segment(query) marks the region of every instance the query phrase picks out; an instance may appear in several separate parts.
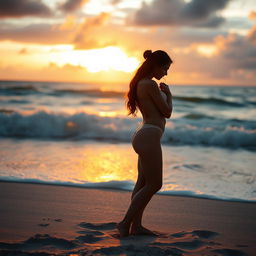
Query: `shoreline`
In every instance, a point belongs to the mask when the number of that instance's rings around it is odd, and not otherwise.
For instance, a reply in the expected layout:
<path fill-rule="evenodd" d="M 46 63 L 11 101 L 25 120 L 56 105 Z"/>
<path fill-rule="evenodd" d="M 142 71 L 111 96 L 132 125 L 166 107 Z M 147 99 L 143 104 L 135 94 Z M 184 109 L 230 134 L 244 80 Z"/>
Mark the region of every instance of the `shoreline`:
<path fill-rule="evenodd" d="M 6 180 L 1 180 L 0 178 L 0 185 L 3 181 L 3 183 L 14 183 L 42 185 L 55 186 L 69 187 L 73 188 L 88 189 L 104 190 L 108 191 L 119 192 L 126 192 L 130 193 L 133 191 L 128 189 L 122 188 L 117 188 L 111 187 L 105 186 L 107 187 L 101 186 L 96 186 L 94 187 L 86 186 L 83 184 L 75 184 L 77 185 L 69 184 L 53 183 L 45 181 L 26 181 Z M 233 198 L 226 199 L 222 198 L 218 198 L 217 196 L 207 195 L 197 195 L 183 194 L 179 191 L 178 190 L 176 194 L 176 190 L 173 194 L 164 193 L 166 192 L 165 191 L 159 192 L 155 195 L 164 196 L 183 197 L 187 198 L 202 199 L 219 201 L 228 202 L 247 203 L 256 204 L 256 201 L 250 200 L 241 199 Z M 108 184 L 108 181 L 104 183 Z M 103 181 L 102 184 L 104 184 Z"/>
<path fill-rule="evenodd" d="M 179 196 L 172 196 L 154 195 L 145 211 L 143 219 L 143 225 L 164 235 L 155 238 L 142 236 L 138 237 L 132 236 L 119 240 L 115 225 L 124 215 L 130 201 L 131 192 L 116 190 L 75 187 L 59 185 L 34 184 L 26 183 L 0 181 L 0 203 L 1 207 L 0 216 L 0 252 L 12 251 L 39 252 L 61 255 L 65 252 L 94 253 L 98 252 L 102 255 L 109 255 L 109 250 L 113 250 L 113 256 L 117 250 L 121 253 L 130 253 L 139 250 L 145 251 L 150 250 L 146 255 L 176 255 L 187 255 L 197 253 L 194 255 L 233 255 L 228 253 L 233 252 L 234 255 L 253 255 L 256 251 L 255 241 L 256 231 L 256 222 L 255 218 L 256 204 L 248 202 L 234 202 Z M 159 251 L 155 254 L 149 254 L 155 250 Z"/>

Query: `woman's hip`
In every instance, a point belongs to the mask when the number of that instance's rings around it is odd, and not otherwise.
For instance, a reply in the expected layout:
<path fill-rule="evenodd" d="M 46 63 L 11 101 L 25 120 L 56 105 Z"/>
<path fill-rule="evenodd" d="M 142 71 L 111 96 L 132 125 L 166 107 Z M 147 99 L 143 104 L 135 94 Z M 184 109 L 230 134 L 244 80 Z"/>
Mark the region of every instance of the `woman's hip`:
<path fill-rule="evenodd" d="M 134 133 L 132 137 L 132 145 L 135 151 L 138 153 L 138 151 L 145 151 L 152 150 L 156 147 L 161 147 L 160 142 L 163 132 L 161 128 L 155 125 L 147 124 L 143 124 L 145 125 L 140 126 Z"/>

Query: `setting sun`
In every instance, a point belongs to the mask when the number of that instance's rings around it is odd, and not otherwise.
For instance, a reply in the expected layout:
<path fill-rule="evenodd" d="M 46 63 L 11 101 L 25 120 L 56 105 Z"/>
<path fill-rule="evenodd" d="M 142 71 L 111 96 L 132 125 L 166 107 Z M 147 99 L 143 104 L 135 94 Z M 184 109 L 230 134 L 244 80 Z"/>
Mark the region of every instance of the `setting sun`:
<path fill-rule="evenodd" d="M 76 66 L 80 66 L 86 68 L 90 72 L 108 71 L 112 70 L 116 71 L 131 72 L 136 69 L 139 63 L 137 59 L 133 57 L 128 57 L 124 51 L 118 47 L 114 47 L 109 47 L 97 49 L 87 50 L 74 50 L 73 47 L 64 47 L 66 48 L 60 47 L 59 51 L 55 51 L 51 52 L 49 57 L 51 62 L 56 64 L 59 66 L 63 66 L 68 64 Z"/>

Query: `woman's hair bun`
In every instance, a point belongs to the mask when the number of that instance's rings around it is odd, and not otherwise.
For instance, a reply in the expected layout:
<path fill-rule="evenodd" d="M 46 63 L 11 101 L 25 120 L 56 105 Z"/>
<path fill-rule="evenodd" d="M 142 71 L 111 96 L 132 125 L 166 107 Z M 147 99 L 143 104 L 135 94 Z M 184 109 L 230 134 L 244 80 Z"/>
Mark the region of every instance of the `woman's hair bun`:
<path fill-rule="evenodd" d="M 152 55 L 152 50 L 146 50 L 143 54 L 143 56 L 146 60 L 147 59 Z"/>

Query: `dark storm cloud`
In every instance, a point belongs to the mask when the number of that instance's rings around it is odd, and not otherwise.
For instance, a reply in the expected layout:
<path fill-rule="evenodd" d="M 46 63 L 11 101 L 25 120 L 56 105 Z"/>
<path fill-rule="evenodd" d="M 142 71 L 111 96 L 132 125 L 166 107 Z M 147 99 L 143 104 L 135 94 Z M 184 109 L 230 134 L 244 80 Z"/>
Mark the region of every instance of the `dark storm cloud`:
<path fill-rule="evenodd" d="M 84 1 L 86 0 L 67 0 L 66 2 L 61 5 L 60 4 L 60 9 L 63 11 L 67 12 L 71 12 L 76 10 L 80 7 L 86 2 L 88 2 L 88 0 Z"/>
<path fill-rule="evenodd" d="M 52 13 L 48 6 L 44 5 L 40 0 L 0 0 L 0 18 L 13 17 L 34 16 L 48 16 Z"/>
<path fill-rule="evenodd" d="M 223 17 L 217 15 L 217 12 L 225 8 L 230 0 L 192 0 L 191 2 L 187 3 L 181 0 L 155 0 L 150 4 L 143 2 L 141 9 L 137 11 L 132 19 L 128 18 L 128 22 L 139 25 L 180 25 L 189 26 L 212 27 L 216 27 L 223 23 L 224 19 Z"/>
<path fill-rule="evenodd" d="M 181 12 L 182 15 L 187 17 L 189 18 L 196 19 L 199 17 L 203 18 L 207 18 L 213 13 L 219 10 L 220 10 L 224 9 L 229 0 L 206 0 L 208 1 L 202 0 L 192 0 L 192 1 L 184 5 Z"/>

